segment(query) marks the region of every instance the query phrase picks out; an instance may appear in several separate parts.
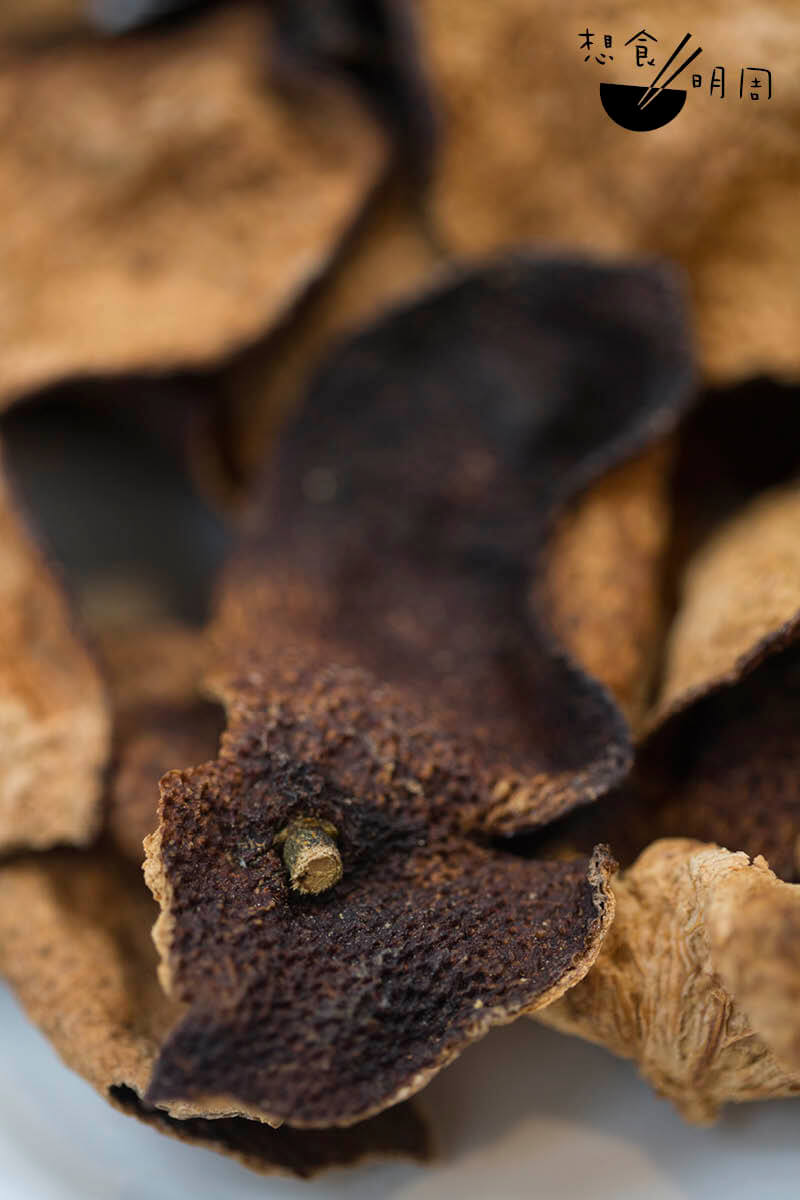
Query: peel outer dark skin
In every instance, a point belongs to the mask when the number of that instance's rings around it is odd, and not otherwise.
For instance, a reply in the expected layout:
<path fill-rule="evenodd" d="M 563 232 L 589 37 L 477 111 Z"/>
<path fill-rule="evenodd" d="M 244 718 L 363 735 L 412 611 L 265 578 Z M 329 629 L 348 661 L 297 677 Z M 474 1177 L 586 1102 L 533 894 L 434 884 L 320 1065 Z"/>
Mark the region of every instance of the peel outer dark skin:
<path fill-rule="evenodd" d="M 690 396 L 692 377 L 679 289 L 665 271 L 519 257 L 463 276 L 419 304 L 387 318 L 333 356 L 283 442 L 254 516 L 254 533 L 228 574 L 216 626 L 221 653 L 214 686 L 228 708 L 228 728 L 218 760 L 163 780 L 160 831 L 150 846 L 150 879 L 165 912 L 159 935 L 172 991 L 191 1007 L 159 1055 L 147 1101 L 225 1093 L 300 1127 L 352 1123 L 414 1092 L 476 1036 L 559 995 L 589 969 L 611 916 L 608 855 L 568 863 L 525 860 L 492 846 L 487 836 L 535 828 L 618 784 L 630 765 L 629 731 L 609 695 L 560 652 L 530 594 L 553 514 L 577 486 L 670 428 Z M 317 898 L 292 894 L 274 837 L 298 817 L 324 820 L 337 828 L 344 878 Z"/>

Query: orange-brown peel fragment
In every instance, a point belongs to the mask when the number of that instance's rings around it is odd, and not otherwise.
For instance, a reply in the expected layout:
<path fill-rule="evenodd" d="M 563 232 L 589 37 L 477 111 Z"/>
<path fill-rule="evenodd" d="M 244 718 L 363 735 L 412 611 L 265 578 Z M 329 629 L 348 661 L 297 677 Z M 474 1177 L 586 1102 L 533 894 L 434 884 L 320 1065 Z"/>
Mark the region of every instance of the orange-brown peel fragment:
<path fill-rule="evenodd" d="M 701 545 L 684 568 L 678 610 L 667 640 L 663 678 L 657 704 L 648 721 L 653 727 L 709 692 L 735 683 L 772 652 L 783 650 L 800 636 L 800 483 L 792 481 L 758 494 L 721 525 Z"/>
<path fill-rule="evenodd" d="M 0 210 L 14 217 L 0 223 L 3 299 L 0 309 L 0 403 L 66 375 L 208 365 L 280 320 L 325 268 L 387 164 L 386 141 L 345 86 L 323 74 L 307 76 L 291 91 L 278 91 L 269 81 L 270 19 L 264 5 L 241 0 L 151 36 L 140 32 L 112 42 L 87 33 L 4 56 L 0 82 L 0 121 L 4 130 L 0 177 Z"/>
<path fill-rule="evenodd" d="M 64 593 L 16 508 L 7 483 L 0 475 L 0 732 L 0 851 L 49 847 L 60 843 L 86 845 L 94 836 L 100 825 L 103 775 L 110 751 L 110 728 L 107 699 L 97 667 L 82 639 L 77 620 Z"/>
<path fill-rule="evenodd" d="M 657 0 L 647 7 L 647 28 L 659 41 L 649 44 L 654 66 L 637 70 L 633 47 L 623 44 L 643 23 L 641 6 L 631 0 L 607 0 L 592 9 L 590 28 L 613 35 L 615 48 L 602 63 L 580 50 L 578 32 L 587 25 L 584 5 L 560 0 L 420 0 L 415 8 L 433 92 L 442 112 L 442 139 L 432 195 L 432 215 L 448 246 L 459 255 L 483 253 L 532 241 L 611 255 L 658 254 L 684 265 L 690 275 L 702 365 L 708 376 L 722 383 L 764 372 L 797 380 L 800 374 L 797 328 L 800 323 L 800 215 L 796 201 L 800 178 L 796 139 L 800 99 L 793 49 L 800 37 L 800 17 L 794 0 L 772 0 L 737 12 L 735 21 L 725 0 L 696 5 L 690 0 Z M 617 127 L 603 109 L 598 91 L 601 82 L 648 82 L 689 30 L 693 36 L 685 52 L 704 47 L 703 90 L 689 87 L 684 113 L 666 128 L 646 135 Z M 772 69 L 773 98 L 756 102 L 738 96 L 740 70 L 756 62 Z M 707 92 L 712 65 L 728 64 L 728 93 L 723 101 Z"/>
<path fill-rule="evenodd" d="M 540 602 L 558 638 L 583 668 L 608 687 L 635 732 L 646 710 L 666 616 L 663 592 L 665 561 L 671 528 L 669 485 L 674 450 L 671 441 L 657 443 L 631 461 L 613 469 L 577 497 L 559 517 L 551 536 L 539 584 Z"/>
<path fill-rule="evenodd" d="M 575 988 L 537 1015 L 542 1022 L 564 1032 L 577 1034 L 637 1063 L 642 1074 L 660 1094 L 672 1100 L 686 1119 L 701 1124 L 712 1123 L 724 1103 L 800 1095 L 798 992 L 800 985 L 795 939 L 800 919 L 800 887 L 780 882 L 761 859 L 684 839 L 655 841 L 614 884 L 616 918 L 593 968 Z"/>

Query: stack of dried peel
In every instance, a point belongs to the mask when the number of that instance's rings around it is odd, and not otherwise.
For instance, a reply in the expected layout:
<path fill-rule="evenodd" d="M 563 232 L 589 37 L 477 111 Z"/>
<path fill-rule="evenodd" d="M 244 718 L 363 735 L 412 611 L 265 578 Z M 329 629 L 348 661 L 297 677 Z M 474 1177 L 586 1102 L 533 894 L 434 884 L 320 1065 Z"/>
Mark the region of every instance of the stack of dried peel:
<path fill-rule="evenodd" d="M 800 170 L 788 133 L 799 97 L 777 92 L 773 124 L 732 132 L 719 115 L 660 142 L 634 142 L 587 106 L 583 130 L 528 45 L 556 18 L 553 4 L 378 0 L 370 4 L 143 4 L 142 27 L 110 40 L 121 19 L 115 2 L 43 3 L 0 18 L 2 182 L 4 464 L 0 494 L 5 632 L 0 649 L 0 972 L 65 1060 L 112 1102 L 169 1133 L 237 1156 L 254 1169 L 309 1173 L 372 1155 L 426 1155 L 429 1134 L 410 1097 L 489 1028 L 527 1014 L 634 1059 L 647 1079 L 692 1121 L 712 1120 L 722 1103 L 800 1092 L 800 975 L 794 950 L 800 918 L 800 755 L 792 721 L 800 686 L 800 366 L 791 337 L 800 291 L 772 224 L 755 231 L 732 202 L 759 158 L 758 212 L 778 211 L 790 246 L 800 215 L 784 201 Z M 744 296 L 756 260 L 780 298 L 778 323 Z M 775 0 L 762 36 L 779 42 L 794 18 Z M 702 165 L 707 187 L 688 197 L 680 181 Z M 603 143 L 578 157 L 596 119 Z M 631 6 L 619 2 L 604 15 L 625 22 Z"/>

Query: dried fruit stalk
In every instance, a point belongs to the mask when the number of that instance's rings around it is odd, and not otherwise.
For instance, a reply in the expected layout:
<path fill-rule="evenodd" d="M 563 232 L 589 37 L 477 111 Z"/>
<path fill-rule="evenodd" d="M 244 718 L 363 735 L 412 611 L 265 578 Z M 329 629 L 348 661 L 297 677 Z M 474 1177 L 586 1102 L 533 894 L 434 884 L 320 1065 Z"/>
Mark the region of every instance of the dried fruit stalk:
<path fill-rule="evenodd" d="M 687 1120 L 700 1124 L 712 1123 L 724 1103 L 800 1094 L 800 1023 L 797 1016 L 800 980 L 794 940 L 800 923 L 800 887 L 780 882 L 760 857 L 752 861 L 747 856 L 686 839 L 666 839 L 655 842 L 612 884 L 616 899 L 616 919 L 593 968 L 579 984 L 537 1016 L 543 1023 L 564 1032 L 577 1034 L 637 1063 L 640 1071 L 660 1095 L 670 1098 Z"/>

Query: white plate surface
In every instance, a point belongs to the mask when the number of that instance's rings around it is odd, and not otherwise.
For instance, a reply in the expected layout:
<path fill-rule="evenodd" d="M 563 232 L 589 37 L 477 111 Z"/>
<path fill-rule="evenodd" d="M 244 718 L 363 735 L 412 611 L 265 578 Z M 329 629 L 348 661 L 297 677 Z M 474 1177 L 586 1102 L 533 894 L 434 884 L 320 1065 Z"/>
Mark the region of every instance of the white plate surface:
<path fill-rule="evenodd" d="M 494 1032 L 439 1076 L 423 1094 L 425 1106 L 434 1116 L 440 1147 L 439 1163 L 429 1169 L 397 1164 L 335 1172 L 313 1183 L 259 1177 L 212 1153 L 172 1141 L 111 1109 L 81 1080 L 62 1066 L 45 1040 L 28 1024 L 8 991 L 0 988 L 0 1200 L 257 1200 L 514 1200 L 754 1200 L 800 1199 L 800 1101 L 736 1107 L 712 1131 L 689 1128 L 635 1076 L 633 1068 L 598 1049 L 545 1030 L 526 1020 Z"/>

